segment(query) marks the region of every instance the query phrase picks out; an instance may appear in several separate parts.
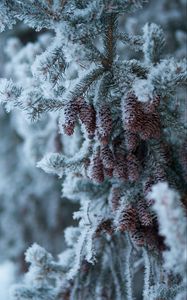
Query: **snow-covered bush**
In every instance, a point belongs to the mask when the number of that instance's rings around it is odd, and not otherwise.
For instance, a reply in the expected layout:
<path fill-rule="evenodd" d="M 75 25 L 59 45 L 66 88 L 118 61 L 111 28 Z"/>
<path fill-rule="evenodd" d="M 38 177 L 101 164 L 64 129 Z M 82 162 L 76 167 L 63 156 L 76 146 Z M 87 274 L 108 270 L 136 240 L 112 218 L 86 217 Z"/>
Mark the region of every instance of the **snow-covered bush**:
<path fill-rule="evenodd" d="M 26 252 L 26 261 L 31 264 L 23 283 L 12 288 L 11 299 L 17 300 L 98 299 L 132 300 L 136 295 L 136 274 L 143 276 L 142 300 L 185 299 L 186 271 L 186 214 L 187 148 L 185 114 L 185 88 L 187 77 L 184 44 L 186 34 L 183 15 L 184 1 L 153 1 L 147 4 L 142 0 L 94 0 L 39 0 L 35 1 L 1 0 L 0 25 L 2 30 L 6 30 L 20 21 L 37 32 L 32 43 L 21 44 L 19 37 L 8 37 L 4 49 L 8 60 L 5 64 L 0 84 L 0 100 L 7 111 L 11 111 L 14 127 L 21 140 L 19 150 L 8 148 L 9 152 L 15 151 L 19 157 L 8 169 L 14 181 L 18 174 L 23 179 L 15 185 L 15 192 L 21 209 L 33 210 L 29 220 L 31 231 L 37 230 L 39 225 L 34 223 L 33 216 L 44 212 L 46 220 L 45 239 L 50 227 L 50 222 L 55 223 L 59 217 L 61 202 L 56 180 L 52 176 L 49 184 L 41 170 L 60 177 L 59 182 L 62 186 L 62 196 L 80 205 L 80 210 L 72 215 L 78 226 L 66 228 L 65 232 L 66 250 L 59 254 L 58 259 L 51 255 L 46 241 L 46 250 L 38 245 L 44 235 L 43 231 L 38 232 L 37 244 L 33 244 Z M 3 206 L 8 194 L 9 207 L 16 207 L 13 195 L 9 196 L 12 191 L 10 187 L 8 191 L 3 190 Z M 169 44 L 175 43 L 171 49 L 171 55 L 165 45 Z M 16 241 L 21 237 L 14 225 Z M 57 243 L 63 238 L 57 230 Z M 26 228 L 21 222 L 17 223 L 21 230 Z M 31 205 L 34 197 L 39 205 Z M 6 230 L 10 231 L 6 222 L 2 222 Z M 39 217 L 38 219 L 44 227 L 45 221 Z M 2 215 L 7 219 L 7 208 Z M 30 125 L 24 119 L 36 122 Z M 176 21 L 171 29 L 171 19 Z M 37 161 L 36 168 L 31 165 Z M 55 250 L 60 248 L 54 244 Z"/>

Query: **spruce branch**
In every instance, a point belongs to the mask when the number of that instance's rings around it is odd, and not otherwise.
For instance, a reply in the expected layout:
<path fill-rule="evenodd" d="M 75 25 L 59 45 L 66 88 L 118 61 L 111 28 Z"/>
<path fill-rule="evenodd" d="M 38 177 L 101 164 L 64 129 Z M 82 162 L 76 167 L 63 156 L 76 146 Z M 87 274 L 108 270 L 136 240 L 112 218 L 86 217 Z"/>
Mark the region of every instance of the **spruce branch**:
<path fill-rule="evenodd" d="M 105 49 L 105 55 L 107 59 L 107 61 L 103 61 L 103 65 L 104 64 L 106 69 L 110 69 L 114 59 L 115 54 L 116 40 L 116 23 L 117 21 L 116 16 L 115 14 L 111 14 L 106 17 L 105 22 L 106 26 L 105 31 L 105 37 L 104 41 Z"/>
<path fill-rule="evenodd" d="M 180 13 L 175 14 L 176 22 L 180 21 L 176 32 L 176 24 L 169 30 L 175 0 L 165 0 L 162 9 L 158 9 L 159 3 L 153 1 L 140 11 L 146 1 L 142 0 L 64 0 L 9 0 L 2 0 L 0 6 L 0 29 L 10 28 L 18 21 L 18 25 L 11 33 L 5 32 L 2 41 L 9 40 L 5 48 L 7 62 L 2 54 L 2 76 L 13 79 L 0 79 L 0 100 L 8 111 L 12 111 L 7 120 L 3 112 L 0 124 L 4 132 L 5 147 L 0 147 L 0 194 L 1 201 L 0 210 L 0 235 L 9 236 L 5 246 L 0 245 L 0 250 L 11 244 L 7 251 L 15 258 L 22 255 L 25 238 L 35 239 L 55 251 L 61 247 L 60 232 L 56 225 L 62 225 L 60 205 L 69 205 L 63 219 L 66 224 L 66 213 L 75 205 L 80 204 L 80 209 L 72 215 L 77 227 L 70 226 L 65 231 L 66 250 L 61 253 L 56 261 L 46 249 L 35 244 L 26 251 L 26 261 L 30 266 L 22 285 L 13 288 L 11 297 L 15 300 L 103 299 L 132 300 L 136 294 L 136 275 L 145 280 L 141 292 L 143 299 L 181 300 L 184 296 L 186 254 L 185 256 L 186 211 L 184 206 L 186 194 L 186 172 L 187 158 L 184 116 L 184 89 L 187 77 L 184 56 L 185 25 L 181 26 Z M 22 25 L 27 33 L 27 26 L 32 27 L 32 42 L 9 38 L 9 34 L 21 37 Z M 57 191 L 56 176 L 44 177 L 45 173 L 31 167 L 37 158 L 37 167 L 48 173 L 58 175 L 64 203 Z M 175 59 L 164 53 L 165 37 L 163 31 L 156 23 L 149 23 L 156 19 L 166 28 L 166 39 Z M 22 111 L 38 123 L 27 125 L 24 121 Z M 23 223 L 16 222 L 18 207 L 23 217 Z M 49 233 L 51 240 L 43 235 L 44 228 Z M 8 164 L 1 159 L 3 155 L 8 157 Z M 56 238 L 60 242 L 60 246 L 53 243 Z M 142 34 L 138 33 L 145 20 Z M 184 6 L 181 1 L 180 8 Z"/>
<path fill-rule="evenodd" d="M 124 33 L 121 33 L 121 32 L 117 34 L 117 38 L 126 45 L 132 47 L 135 51 L 139 51 L 142 50 L 143 40 L 141 36 L 136 36 Z"/>
<path fill-rule="evenodd" d="M 75 86 L 72 91 L 69 92 L 67 96 L 67 101 L 74 101 L 74 100 L 79 98 L 85 95 L 85 94 L 88 90 L 92 84 L 94 84 L 97 79 L 103 74 L 104 70 L 101 66 L 100 68 L 98 68 L 91 70 L 82 78 L 80 80 Z"/>

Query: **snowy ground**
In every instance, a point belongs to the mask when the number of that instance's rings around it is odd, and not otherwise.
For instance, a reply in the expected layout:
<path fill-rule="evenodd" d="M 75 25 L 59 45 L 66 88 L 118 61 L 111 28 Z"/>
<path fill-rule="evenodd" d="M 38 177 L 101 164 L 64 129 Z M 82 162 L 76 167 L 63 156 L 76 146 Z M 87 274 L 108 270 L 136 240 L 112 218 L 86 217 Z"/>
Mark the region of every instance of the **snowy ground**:
<path fill-rule="evenodd" d="M 8 300 L 9 298 L 9 288 L 14 281 L 14 266 L 13 264 L 9 262 L 6 262 L 0 265 L 0 300 Z"/>

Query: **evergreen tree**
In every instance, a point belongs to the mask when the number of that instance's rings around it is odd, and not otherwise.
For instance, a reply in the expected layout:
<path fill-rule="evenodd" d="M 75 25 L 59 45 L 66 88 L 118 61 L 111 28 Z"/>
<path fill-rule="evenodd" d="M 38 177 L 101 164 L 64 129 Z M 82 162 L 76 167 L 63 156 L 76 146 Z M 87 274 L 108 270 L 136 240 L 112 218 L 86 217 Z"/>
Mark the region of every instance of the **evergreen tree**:
<path fill-rule="evenodd" d="M 6 115 L 1 106 L 0 131 L 0 165 L 1 169 L 0 176 L 0 237 L 1 241 L 0 246 L 0 260 L 10 259 L 17 263 L 18 270 L 18 274 L 26 268 L 24 256 L 25 249 L 32 245 L 33 242 L 37 242 L 54 253 L 58 253 L 64 245 L 63 238 L 60 238 L 63 228 L 71 224 L 72 204 L 61 197 L 61 185 L 59 180 L 52 175 L 48 175 L 35 167 L 36 161 L 42 158 L 43 154 L 49 151 L 60 151 L 65 142 L 61 138 L 58 132 L 58 127 L 56 118 L 49 115 L 40 122 L 34 124 L 29 124 L 21 111 L 12 112 Z M 37 41 L 27 43 L 24 47 L 25 39 L 31 38 L 31 32 L 35 41 L 38 37 L 25 26 L 17 26 L 13 32 L 9 32 L 7 37 L 5 34 L 2 38 L 3 49 L 1 65 L 4 67 L 0 70 L 8 77 L 12 77 L 16 81 L 22 80 L 25 86 L 31 84 L 32 77 L 28 75 L 31 64 L 35 58 L 37 53 L 41 53 L 44 48 L 44 41 L 49 39 L 51 35 L 44 35 Z"/>
<path fill-rule="evenodd" d="M 31 158 L 38 161 L 36 166 L 50 174 L 59 175 L 62 186 L 62 196 L 80 204 L 80 210 L 72 215 L 79 225 L 65 229 L 65 240 L 68 248 L 60 254 L 57 259 L 42 247 L 35 243 L 26 252 L 26 261 L 31 265 L 23 283 L 12 288 L 11 300 L 32 300 L 121 299 L 133 300 L 136 295 L 137 276 L 141 275 L 143 283 L 141 299 L 148 300 L 170 299 L 181 300 L 186 298 L 186 268 L 187 264 L 186 241 L 187 225 L 186 214 L 187 148 L 185 104 L 185 87 L 187 78 L 185 52 L 186 25 L 183 17 L 184 1 L 154 1 L 146 5 L 143 0 L 97 0 L 93 1 L 85 0 L 2 0 L 0 4 L 0 25 L 2 30 L 14 27 L 16 22 L 20 21 L 37 31 L 41 31 L 34 42 L 22 45 L 18 39 L 8 37 L 5 51 L 9 59 L 3 69 L 3 77 L 0 81 L 0 100 L 7 111 L 12 111 L 13 124 L 23 141 L 18 152 L 18 160 L 9 166 L 8 173 L 14 181 L 17 173 L 23 179 L 17 184 L 19 192 L 3 190 L 3 206 L 8 197 L 13 207 L 19 202 L 21 209 L 33 207 L 29 189 L 34 186 L 33 198 L 38 203 L 38 214 L 44 211 L 48 232 L 50 217 L 56 222 L 56 216 L 52 211 L 55 204 L 55 214 L 59 207 L 60 199 L 55 179 L 48 186 L 40 169 L 33 169 L 30 164 Z M 158 23 L 150 23 L 154 12 L 155 22 L 162 24 L 168 34 L 166 38 L 163 30 Z M 33 232 L 38 227 L 31 218 L 29 222 Z M 36 123 L 29 125 L 23 121 L 25 117 Z M 172 57 L 164 45 L 171 45 Z M 176 21 L 171 29 L 171 20 L 174 16 Z M 10 210 L 5 209 L 4 215 L 6 219 Z M 14 193 L 19 196 L 15 202 Z M 10 147 L 8 152 L 16 151 Z"/>

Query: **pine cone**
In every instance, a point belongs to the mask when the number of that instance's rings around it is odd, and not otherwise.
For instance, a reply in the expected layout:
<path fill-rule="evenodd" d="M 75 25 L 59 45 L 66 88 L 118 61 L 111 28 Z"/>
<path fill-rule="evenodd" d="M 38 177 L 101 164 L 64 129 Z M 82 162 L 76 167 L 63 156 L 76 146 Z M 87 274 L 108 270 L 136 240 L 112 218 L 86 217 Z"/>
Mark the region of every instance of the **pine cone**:
<path fill-rule="evenodd" d="M 106 169 L 113 169 L 114 167 L 114 158 L 112 152 L 109 147 L 108 145 L 104 145 L 106 146 L 101 146 L 101 153 L 100 153 L 103 164 Z"/>
<path fill-rule="evenodd" d="M 164 169 L 160 166 L 158 165 L 154 172 L 155 183 L 157 183 L 161 181 L 166 181 L 166 175 Z"/>
<path fill-rule="evenodd" d="M 155 96 L 150 102 L 146 102 L 143 106 L 143 109 L 146 114 L 150 114 L 155 112 L 160 103 L 160 96 Z"/>
<path fill-rule="evenodd" d="M 64 133 L 67 135 L 72 135 L 74 132 L 75 125 L 77 118 L 79 107 L 76 101 L 70 101 L 65 105 L 64 110 L 65 121 L 63 126 L 64 130 Z"/>
<path fill-rule="evenodd" d="M 149 176 L 146 180 L 144 184 L 143 190 L 145 195 L 146 197 L 150 191 L 151 191 L 152 187 L 155 183 L 153 176 Z"/>
<path fill-rule="evenodd" d="M 130 93 L 128 93 L 126 100 L 125 98 L 122 104 L 122 116 L 124 127 L 124 129 L 133 133 L 138 133 L 141 129 L 142 124 L 144 120 L 144 115 L 142 111 L 140 102 L 136 101 L 138 100 L 136 96 L 134 94 Z"/>
<path fill-rule="evenodd" d="M 127 163 L 125 155 L 121 154 L 117 154 L 119 155 L 115 155 L 115 164 L 113 174 L 114 177 L 117 178 L 122 179 L 126 181 L 128 179 L 127 174 L 127 165 L 126 165 Z"/>
<path fill-rule="evenodd" d="M 160 137 L 161 133 L 161 126 L 159 117 L 158 113 L 153 113 L 155 114 L 146 115 L 144 118 L 144 122 L 142 123 L 142 127 L 140 133 L 139 131 L 140 136 L 143 140 L 147 140 L 151 138 L 159 139 L 158 138 Z"/>
<path fill-rule="evenodd" d="M 98 234 L 104 231 L 108 233 L 110 235 L 112 235 L 114 231 L 113 224 L 111 219 L 105 219 L 107 220 L 102 220 L 98 226 L 96 232 L 96 234 Z"/>
<path fill-rule="evenodd" d="M 109 198 L 109 204 L 112 209 L 112 211 L 116 211 L 119 206 L 120 202 L 121 194 L 120 188 L 116 187 L 112 187 L 110 191 Z"/>
<path fill-rule="evenodd" d="M 79 117 L 81 121 L 85 126 L 89 138 L 93 138 L 94 134 L 95 134 L 96 124 L 96 114 L 93 106 L 89 104 L 84 101 L 82 101 L 79 105 L 80 108 L 79 113 Z"/>
<path fill-rule="evenodd" d="M 136 210 L 130 205 L 128 206 L 126 206 L 122 211 L 120 215 L 119 223 L 118 228 L 119 228 L 121 232 L 130 231 L 131 231 L 135 230 L 136 226 L 137 220 Z"/>
<path fill-rule="evenodd" d="M 137 212 L 139 217 L 140 223 L 144 226 L 151 226 L 153 223 L 153 218 L 151 214 L 148 210 L 148 206 L 146 204 L 145 200 L 141 199 L 139 199 L 137 205 Z"/>
<path fill-rule="evenodd" d="M 134 182 L 138 180 L 139 176 L 139 164 L 140 166 L 139 162 L 134 154 L 130 154 L 128 155 L 127 156 L 127 172 L 129 181 Z"/>
<path fill-rule="evenodd" d="M 100 157 L 100 151 L 98 150 L 92 155 L 90 164 L 88 170 L 88 174 L 91 179 L 97 183 L 102 183 L 104 180 L 104 173 L 102 161 Z"/>
<path fill-rule="evenodd" d="M 104 168 L 104 175 L 110 177 L 110 179 L 113 175 L 113 169 L 110 169 Z"/>
<path fill-rule="evenodd" d="M 101 143 L 105 145 L 108 144 L 109 137 L 111 133 L 112 127 L 112 118 L 110 109 L 108 105 L 102 105 L 99 109 L 97 115 L 97 125 L 98 135 L 101 142 Z"/>
<path fill-rule="evenodd" d="M 135 134 L 129 131 L 126 131 L 125 134 L 125 139 L 127 151 L 131 151 L 129 152 L 135 151 L 137 147 L 139 142 L 139 138 L 138 138 L 137 134 Z"/>
<path fill-rule="evenodd" d="M 134 228 L 136 229 L 132 230 L 130 234 L 131 236 L 132 241 L 136 244 L 135 245 L 140 247 L 144 246 L 145 242 L 145 237 L 143 232 L 141 228 Z"/>

